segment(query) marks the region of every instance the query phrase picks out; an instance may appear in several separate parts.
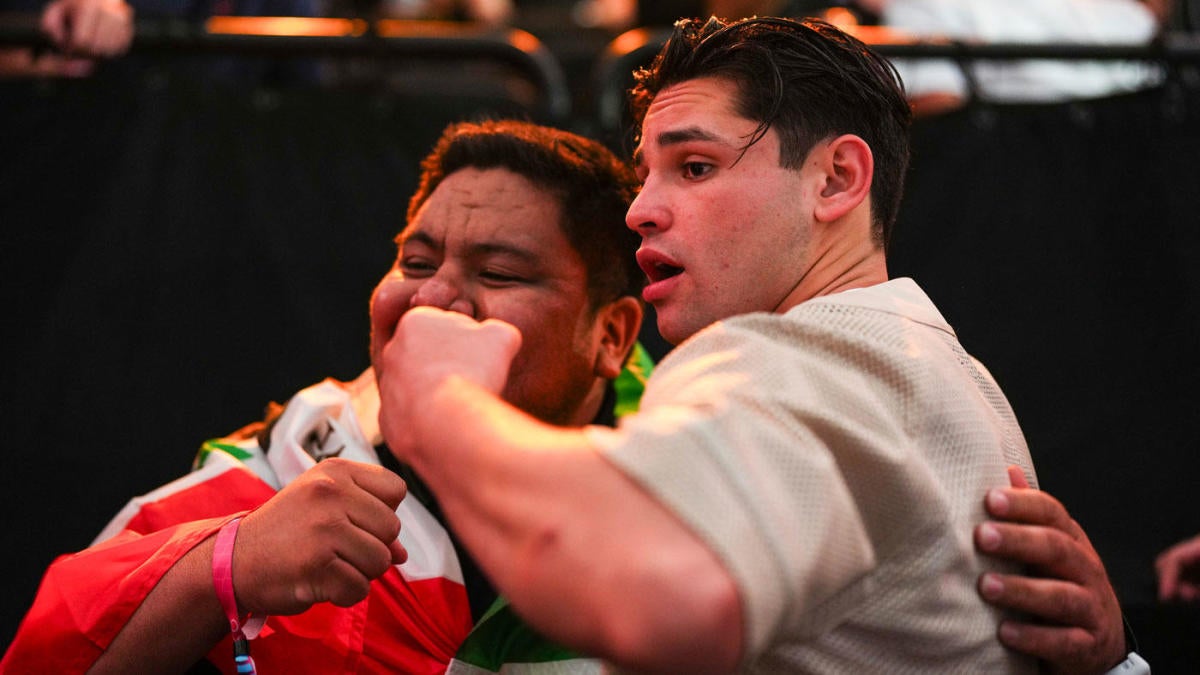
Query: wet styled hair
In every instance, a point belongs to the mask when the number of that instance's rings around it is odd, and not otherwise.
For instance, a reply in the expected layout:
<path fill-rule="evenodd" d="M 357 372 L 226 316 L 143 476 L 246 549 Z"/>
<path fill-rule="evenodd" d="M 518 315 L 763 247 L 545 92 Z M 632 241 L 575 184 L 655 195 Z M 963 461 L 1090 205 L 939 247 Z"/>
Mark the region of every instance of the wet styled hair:
<path fill-rule="evenodd" d="M 771 128 L 776 129 L 781 145 L 781 166 L 798 169 L 818 141 L 847 133 L 859 136 L 871 147 L 875 168 L 872 186 L 872 234 L 878 245 L 886 248 L 900 203 L 909 156 L 908 130 L 912 114 L 899 77 L 891 63 L 854 38 L 822 21 L 759 17 L 730 22 L 714 17 L 707 20 L 685 18 L 674 25 L 674 32 L 650 66 L 637 71 L 630 97 L 635 122 L 639 128 L 654 97 L 665 87 L 702 77 L 723 77 L 737 85 L 736 109 L 739 115 L 759 123 L 746 147 L 758 141 Z"/>
<path fill-rule="evenodd" d="M 589 296 L 593 310 L 622 296 L 639 297 L 646 278 L 634 259 L 641 238 L 625 226 L 625 216 L 638 188 L 638 181 L 631 167 L 598 142 L 565 131 L 516 120 L 491 120 L 480 122 L 463 122 L 449 125 L 423 162 L 420 183 L 409 203 L 407 218 L 411 224 L 421 207 L 446 177 L 463 168 L 503 168 L 522 176 L 559 199 L 562 216 L 561 229 L 586 266 Z"/>

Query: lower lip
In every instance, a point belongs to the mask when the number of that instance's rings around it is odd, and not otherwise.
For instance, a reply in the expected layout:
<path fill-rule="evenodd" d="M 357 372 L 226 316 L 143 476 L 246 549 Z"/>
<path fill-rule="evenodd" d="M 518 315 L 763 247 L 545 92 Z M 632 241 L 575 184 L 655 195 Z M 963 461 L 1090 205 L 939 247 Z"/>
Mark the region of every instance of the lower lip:
<path fill-rule="evenodd" d="M 664 299 L 673 292 L 678 285 L 683 274 L 681 273 L 668 278 L 648 284 L 643 290 L 642 296 L 645 301 L 652 304 Z"/>

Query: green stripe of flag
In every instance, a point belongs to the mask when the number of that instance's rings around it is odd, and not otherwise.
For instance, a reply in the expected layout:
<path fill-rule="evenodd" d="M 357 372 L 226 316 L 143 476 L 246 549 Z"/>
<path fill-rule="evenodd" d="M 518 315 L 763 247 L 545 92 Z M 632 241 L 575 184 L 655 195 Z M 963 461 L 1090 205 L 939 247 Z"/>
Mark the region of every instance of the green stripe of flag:
<path fill-rule="evenodd" d="M 465 663 L 498 672 L 504 663 L 530 663 L 556 661 L 578 658 L 576 653 L 547 640 L 533 630 L 518 617 L 503 597 L 497 599 L 473 629 L 459 650 L 456 659 Z"/>
<path fill-rule="evenodd" d="M 636 412 L 648 379 L 655 365 L 649 354 L 639 342 L 636 342 L 621 372 L 613 383 L 616 394 L 616 403 L 614 407 L 614 413 L 617 418 Z"/>
<path fill-rule="evenodd" d="M 210 453 L 217 451 L 224 452 L 239 460 L 244 461 L 250 459 L 253 455 L 249 452 L 235 445 L 221 442 L 220 439 L 209 439 L 203 443 L 194 461 L 194 465 L 193 470 L 203 467 Z"/>

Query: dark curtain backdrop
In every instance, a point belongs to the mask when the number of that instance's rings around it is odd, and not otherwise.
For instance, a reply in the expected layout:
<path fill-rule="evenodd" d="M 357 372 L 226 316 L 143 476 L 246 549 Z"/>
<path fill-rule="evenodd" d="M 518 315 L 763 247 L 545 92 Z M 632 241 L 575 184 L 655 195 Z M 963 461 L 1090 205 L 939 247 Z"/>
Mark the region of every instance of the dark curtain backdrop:
<path fill-rule="evenodd" d="M 54 555 L 84 547 L 124 502 L 185 472 L 199 443 L 257 418 L 265 405 L 323 377 L 351 378 L 367 365 L 367 302 L 371 288 L 389 266 L 418 163 L 445 122 L 485 111 L 521 112 L 504 101 L 436 98 L 394 87 L 388 93 L 240 90 L 149 73 L 69 83 L 0 83 L 0 261 L 3 271 L 3 402 L 7 463 L 0 546 L 10 561 L 0 619 L 0 644 L 6 645 Z M 1191 383 L 1200 372 L 1200 167 L 1200 94 L 1172 88 L 1120 99 L 1065 106 L 971 110 L 917 124 L 910 185 L 892 248 L 892 274 L 915 276 L 1007 392 L 1026 432 L 1043 485 L 1068 505 L 1101 551 L 1155 672 L 1187 672 L 1173 665 L 1200 662 L 1197 611 L 1154 604 L 1152 557 L 1167 544 L 1199 531 L 1200 397 Z"/>
<path fill-rule="evenodd" d="M 1200 532 L 1200 394 L 1195 387 L 1200 361 L 1200 92 L 1170 85 L 1164 89 L 1097 102 L 1050 106 L 980 108 L 916 124 L 911 175 L 894 240 L 891 273 L 917 277 L 956 329 L 965 347 L 984 362 L 1005 390 L 1026 433 L 1042 486 L 1064 502 L 1089 534 L 1107 566 L 1140 643 L 1156 673 L 1194 672 L 1200 661 L 1200 611 L 1157 605 L 1153 559 L 1164 547 Z"/>

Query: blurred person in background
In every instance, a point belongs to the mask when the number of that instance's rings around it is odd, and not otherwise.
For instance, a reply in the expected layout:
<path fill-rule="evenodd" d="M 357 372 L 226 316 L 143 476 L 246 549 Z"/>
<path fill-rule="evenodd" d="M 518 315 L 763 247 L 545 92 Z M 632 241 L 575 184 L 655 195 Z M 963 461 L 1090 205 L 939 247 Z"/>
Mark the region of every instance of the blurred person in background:
<path fill-rule="evenodd" d="M 639 3 L 635 0 L 584 0 L 578 4 L 594 24 L 621 30 L 638 25 L 669 26 L 679 17 L 712 15 L 732 19 L 754 16 L 819 17 L 871 43 L 862 28 L 869 25 L 879 37 L 889 34 L 904 40 L 945 38 L 966 43 L 1095 44 L 1129 45 L 1148 44 L 1168 25 L 1176 0 L 676 0 L 665 3 Z M 949 61 L 894 59 L 916 115 L 943 113 L 963 107 L 973 93 L 983 101 L 999 103 L 1048 103 L 1095 98 L 1134 91 L 1158 84 L 1163 79 L 1158 68 L 1138 62 L 1070 62 L 1042 60 L 983 61 L 965 66 Z"/>
<path fill-rule="evenodd" d="M 1164 602 L 1176 601 L 1191 602 L 1200 601 L 1200 534 L 1176 544 L 1163 551 L 1157 558 L 1155 564 L 1158 579 L 1159 599 Z"/>
<path fill-rule="evenodd" d="M 382 0 L 379 4 L 380 15 L 390 18 L 403 19 L 469 21 L 492 25 L 507 25 L 512 19 L 515 7 L 512 0 Z"/>
<path fill-rule="evenodd" d="M 977 43 L 1144 45 L 1153 40 L 1166 25 L 1173 0 L 935 0 L 857 0 L 855 6 L 878 17 L 879 24 L 905 37 L 934 39 L 944 38 L 968 44 Z M 917 115 L 934 114 L 959 109 L 974 96 L 986 103 L 1054 103 L 1082 99 L 1092 99 L 1140 90 L 1161 83 L 1161 71 L 1147 63 L 1131 62 L 1027 60 L 986 60 L 963 64 L 941 60 L 894 59 Z"/>
<path fill-rule="evenodd" d="M 45 5 L 27 0 L 0 0 L 0 11 L 41 12 L 41 28 L 54 45 L 56 52 L 37 54 L 33 49 L 0 49 L 0 76 L 50 76 L 83 77 L 95 73 L 101 61 L 121 57 L 129 50 L 136 32 L 135 17 L 149 19 L 174 19 L 198 26 L 212 16 L 318 17 L 323 13 L 319 0 L 131 0 L 57 0 Z M 316 72 L 312 63 L 304 59 L 278 61 L 240 56 L 206 55 L 195 58 L 179 53 L 194 71 L 226 82 L 262 82 L 267 81 L 306 82 L 315 80 Z M 172 63 L 168 52 L 144 63 L 160 65 Z"/>
<path fill-rule="evenodd" d="M 40 2 L 29 2 L 18 0 L 6 0 L 0 3 L 0 10 L 9 11 L 40 12 L 40 27 L 58 51 L 38 54 L 32 49 L 0 49 L 0 76 L 27 75 L 81 77 L 90 74 L 95 66 L 95 59 L 116 57 L 126 52 L 131 44 L 134 30 L 134 8 L 122 0 L 56 0 L 42 6 Z"/>

